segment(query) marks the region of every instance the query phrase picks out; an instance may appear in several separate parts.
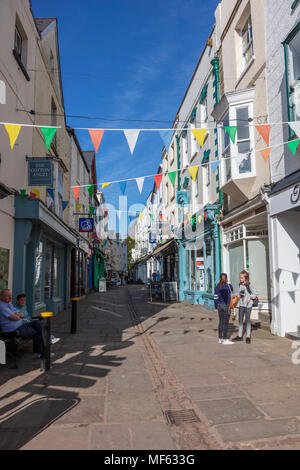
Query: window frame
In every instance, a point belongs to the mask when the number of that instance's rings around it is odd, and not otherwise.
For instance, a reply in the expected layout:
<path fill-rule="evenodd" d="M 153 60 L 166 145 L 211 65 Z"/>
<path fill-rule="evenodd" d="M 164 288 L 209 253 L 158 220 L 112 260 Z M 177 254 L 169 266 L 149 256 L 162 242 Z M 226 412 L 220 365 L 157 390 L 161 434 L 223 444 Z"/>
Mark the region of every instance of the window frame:
<path fill-rule="evenodd" d="M 290 48 L 290 44 L 293 39 L 300 33 L 300 21 L 293 29 L 282 43 L 284 47 L 285 67 L 286 87 L 287 95 L 288 117 L 289 122 L 295 121 L 295 106 L 293 102 L 293 98 L 294 90 L 292 92 L 291 76 L 290 78 L 291 68 L 291 57 L 292 53 Z M 295 135 L 293 131 L 289 127 L 289 137 L 291 138 Z"/>
<path fill-rule="evenodd" d="M 245 70 L 253 58 L 254 56 L 254 47 L 253 34 L 252 17 L 250 12 L 243 26 L 240 31 L 241 44 L 242 56 L 242 72 Z M 250 31 L 251 35 L 251 39 L 247 44 L 246 48 L 244 48 L 243 39 L 243 33 L 245 30 L 246 25 L 247 27 L 247 38 Z M 246 55 L 250 48 L 252 49 L 252 53 L 251 56 L 247 62 L 246 59 Z M 249 22 L 250 19 L 250 23 Z"/>

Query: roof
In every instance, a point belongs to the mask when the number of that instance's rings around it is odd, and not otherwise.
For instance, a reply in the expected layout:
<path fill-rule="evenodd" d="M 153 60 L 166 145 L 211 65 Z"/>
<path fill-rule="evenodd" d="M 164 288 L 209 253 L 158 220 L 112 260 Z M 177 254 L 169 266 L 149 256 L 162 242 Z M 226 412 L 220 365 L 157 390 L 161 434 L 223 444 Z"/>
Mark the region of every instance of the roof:
<path fill-rule="evenodd" d="M 281 191 L 285 189 L 294 184 L 296 184 L 300 182 L 300 169 L 287 176 L 281 180 L 274 184 L 271 191 L 269 195 L 272 195 Z"/>
<path fill-rule="evenodd" d="M 36 24 L 39 32 L 42 33 L 51 23 L 55 21 L 57 22 L 57 18 L 35 18 Z"/>

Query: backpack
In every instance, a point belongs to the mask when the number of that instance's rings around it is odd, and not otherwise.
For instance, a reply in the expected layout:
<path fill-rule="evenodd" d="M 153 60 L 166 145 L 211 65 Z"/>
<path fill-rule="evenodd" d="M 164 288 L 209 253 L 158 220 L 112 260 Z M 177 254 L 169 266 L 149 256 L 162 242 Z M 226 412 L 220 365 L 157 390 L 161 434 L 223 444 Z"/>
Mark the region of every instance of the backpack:
<path fill-rule="evenodd" d="M 256 297 L 253 301 L 253 307 L 258 307 L 259 301 L 258 297 Z M 246 286 L 246 287 L 249 294 L 252 295 L 252 292 L 249 285 Z"/>

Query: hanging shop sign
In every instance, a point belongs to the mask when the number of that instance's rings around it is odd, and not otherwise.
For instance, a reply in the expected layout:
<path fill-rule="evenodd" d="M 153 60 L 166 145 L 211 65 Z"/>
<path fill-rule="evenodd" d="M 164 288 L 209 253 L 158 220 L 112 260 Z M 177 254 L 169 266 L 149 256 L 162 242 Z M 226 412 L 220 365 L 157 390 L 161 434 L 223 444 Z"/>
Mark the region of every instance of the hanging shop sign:
<path fill-rule="evenodd" d="M 53 164 L 52 160 L 44 159 L 33 159 L 28 161 L 28 186 L 42 186 L 53 187 Z"/>
<path fill-rule="evenodd" d="M 156 234 L 152 233 L 150 233 L 149 236 L 149 243 L 152 244 L 156 244 L 157 242 L 157 238 Z"/>
<path fill-rule="evenodd" d="M 177 205 L 182 206 L 188 205 L 189 203 L 189 195 L 188 191 L 177 191 L 176 195 L 176 199 Z"/>
<path fill-rule="evenodd" d="M 94 220 L 91 218 L 87 218 L 89 219 L 79 219 L 79 232 L 89 233 L 93 233 L 94 231 Z"/>

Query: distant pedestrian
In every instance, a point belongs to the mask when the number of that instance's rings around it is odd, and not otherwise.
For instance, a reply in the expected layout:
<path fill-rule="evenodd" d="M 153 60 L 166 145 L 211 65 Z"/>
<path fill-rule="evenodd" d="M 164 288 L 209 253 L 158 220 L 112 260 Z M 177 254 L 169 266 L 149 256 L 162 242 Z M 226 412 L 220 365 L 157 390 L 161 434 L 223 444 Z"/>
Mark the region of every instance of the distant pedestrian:
<path fill-rule="evenodd" d="M 250 283 L 249 274 L 247 271 L 242 271 L 240 274 L 239 295 L 238 293 L 239 303 L 238 302 L 239 311 L 239 333 L 237 337 L 232 341 L 243 341 L 244 318 L 246 315 L 246 343 L 249 344 L 251 343 L 251 313 L 253 305 L 253 301 L 258 298 L 254 288 Z"/>
<path fill-rule="evenodd" d="M 231 298 L 233 291 L 232 285 L 228 283 L 228 279 L 227 274 L 223 273 L 220 276 L 220 283 L 216 286 L 214 294 L 214 302 L 216 311 L 219 316 L 219 344 L 229 345 L 234 343 L 228 340 L 227 337 L 228 326 L 230 314 L 230 310 Z"/>

